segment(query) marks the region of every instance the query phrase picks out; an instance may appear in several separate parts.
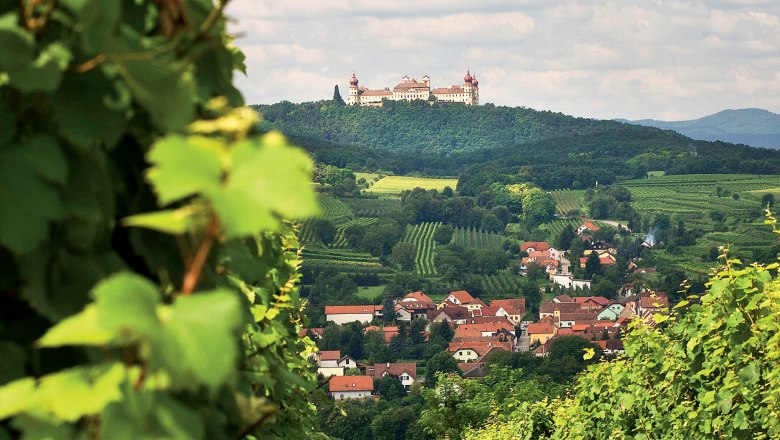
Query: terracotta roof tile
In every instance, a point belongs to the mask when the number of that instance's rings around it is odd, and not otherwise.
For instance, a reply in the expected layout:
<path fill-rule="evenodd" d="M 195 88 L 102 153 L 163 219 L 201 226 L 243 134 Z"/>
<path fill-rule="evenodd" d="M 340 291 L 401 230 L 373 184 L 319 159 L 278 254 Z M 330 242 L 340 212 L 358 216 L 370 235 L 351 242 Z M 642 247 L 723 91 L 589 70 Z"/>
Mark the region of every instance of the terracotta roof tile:
<path fill-rule="evenodd" d="M 329 388 L 330 392 L 351 391 L 373 391 L 373 379 L 368 376 L 332 376 L 329 381 Z"/>

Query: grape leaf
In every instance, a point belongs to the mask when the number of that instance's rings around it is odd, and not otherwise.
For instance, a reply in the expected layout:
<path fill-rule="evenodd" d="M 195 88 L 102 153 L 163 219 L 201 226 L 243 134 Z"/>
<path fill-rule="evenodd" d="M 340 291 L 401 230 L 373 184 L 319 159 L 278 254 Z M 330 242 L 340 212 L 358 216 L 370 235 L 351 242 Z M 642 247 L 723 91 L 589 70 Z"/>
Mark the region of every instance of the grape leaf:
<path fill-rule="evenodd" d="M 64 181 L 67 172 L 64 166 L 65 160 L 61 150 L 51 138 L 39 136 L 31 139 L 24 143 L 0 153 L 0 219 L 0 242 L 16 253 L 23 254 L 32 251 L 47 235 L 49 222 L 60 219 L 64 213 L 62 203 L 53 187 L 43 180 L 58 182 Z"/>
<path fill-rule="evenodd" d="M 148 155 L 148 159 L 154 166 L 147 172 L 147 178 L 153 185 L 161 204 L 168 204 L 179 199 L 203 192 L 215 192 L 222 175 L 223 146 L 221 142 L 204 137 L 194 136 L 188 138 L 180 136 L 169 136 L 156 143 Z"/>
<path fill-rule="evenodd" d="M 163 329 L 153 342 L 154 346 L 151 361 L 155 368 L 162 368 L 170 373 L 171 377 L 180 388 L 193 388 L 203 384 L 213 389 L 231 379 L 235 373 L 235 364 L 238 354 L 236 335 L 243 323 L 237 295 L 229 290 L 222 289 L 206 292 L 199 292 L 190 296 L 179 297 L 173 305 L 160 311 Z"/>

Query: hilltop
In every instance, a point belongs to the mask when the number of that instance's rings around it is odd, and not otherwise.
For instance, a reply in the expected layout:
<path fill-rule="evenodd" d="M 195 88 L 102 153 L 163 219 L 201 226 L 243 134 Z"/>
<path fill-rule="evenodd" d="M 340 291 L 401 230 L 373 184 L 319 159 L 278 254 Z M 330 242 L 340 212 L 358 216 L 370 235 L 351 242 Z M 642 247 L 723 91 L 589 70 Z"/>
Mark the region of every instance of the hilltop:
<path fill-rule="evenodd" d="M 520 107 L 439 105 L 431 106 L 423 102 L 387 102 L 384 107 L 352 107 L 335 105 L 329 101 L 295 104 L 288 102 L 253 107 L 263 115 L 260 130 L 279 129 L 313 154 L 318 161 L 358 170 L 383 170 L 398 174 L 419 173 L 426 175 L 457 175 L 475 167 L 514 174 L 520 166 L 529 166 L 542 180 L 538 183 L 548 189 L 590 187 L 597 180 L 606 183 L 620 177 L 642 177 L 648 171 L 660 170 L 676 174 L 701 173 L 739 173 L 780 174 L 780 152 L 726 143 L 695 140 L 672 131 L 620 122 L 572 117 L 563 114 Z"/>
<path fill-rule="evenodd" d="M 616 121 L 677 131 L 682 134 L 694 139 L 710 141 L 721 141 L 766 148 L 780 148 L 780 115 L 763 109 L 751 108 L 747 109 L 735 109 L 724 110 L 715 114 L 692 120 L 678 121 L 665 121 L 646 119 L 632 121 L 620 119 Z"/>

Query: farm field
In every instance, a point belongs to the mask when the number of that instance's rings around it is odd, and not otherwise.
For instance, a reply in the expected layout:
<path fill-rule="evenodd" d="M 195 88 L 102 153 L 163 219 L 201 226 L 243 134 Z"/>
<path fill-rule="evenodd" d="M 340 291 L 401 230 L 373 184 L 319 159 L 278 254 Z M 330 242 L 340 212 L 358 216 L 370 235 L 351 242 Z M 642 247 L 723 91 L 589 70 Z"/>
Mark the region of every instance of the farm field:
<path fill-rule="evenodd" d="M 410 190 L 419 187 L 428 190 L 433 189 L 441 191 L 448 186 L 455 190 L 457 183 L 457 178 L 425 178 L 406 176 L 387 176 L 374 183 L 369 189 L 365 190 L 368 193 L 390 196 L 398 195 L 405 190 Z"/>
<path fill-rule="evenodd" d="M 584 198 L 585 191 L 581 190 L 570 190 L 555 190 L 550 193 L 554 198 L 556 206 L 556 214 L 562 216 L 570 217 L 585 214 L 585 210 L 586 206 Z"/>
<path fill-rule="evenodd" d="M 343 198 L 342 201 L 352 210 L 355 215 L 363 217 L 382 217 L 387 215 L 394 210 L 400 208 L 400 203 L 399 199 L 385 198 Z"/>
<path fill-rule="evenodd" d="M 510 270 L 503 270 L 494 275 L 480 275 L 482 289 L 484 293 L 483 297 L 496 298 L 505 298 L 516 297 L 521 284 L 520 283 L 521 276 L 515 275 Z"/>
<path fill-rule="evenodd" d="M 417 273 L 422 276 L 435 276 L 437 273 L 434 262 L 434 253 L 436 246 L 433 236 L 436 229 L 442 224 L 439 222 L 435 223 L 427 222 L 408 227 L 403 241 L 414 243 L 417 249 L 415 261 Z"/>
<path fill-rule="evenodd" d="M 366 253 L 357 252 L 348 250 L 327 248 L 321 245 L 310 245 L 303 248 L 302 253 L 303 265 L 313 268 L 332 268 L 340 272 L 357 274 L 362 273 L 381 273 L 392 272 L 392 270 L 384 266 L 380 263 L 378 258 Z"/>
<path fill-rule="evenodd" d="M 357 296 L 368 299 L 372 300 L 380 296 L 383 292 L 386 286 L 387 285 L 381 285 L 377 286 L 362 286 L 358 288 Z"/>
<path fill-rule="evenodd" d="M 493 233 L 485 232 L 481 230 L 472 228 L 455 228 L 453 236 L 452 243 L 459 245 L 466 248 L 485 249 L 492 249 L 499 250 L 503 249 L 503 245 L 505 238 L 501 235 Z"/>
<path fill-rule="evenodd" d="M 632 205 L 639 211 L 659 213 L 699 215 L 715 208 L 728 214 L 758 208 L 762 194 L 776 191 L 780 186 L 780 176 L 744 175 L 733 174 L 731 175 L 671 175 L 626 181 L 619 184 L 629 189 L 632 195 Z M 716 192 L 719 187 L 725 194 L 719 197 Z M 731 194 L 739 194 L 739 199 L 735 200 Z"/>

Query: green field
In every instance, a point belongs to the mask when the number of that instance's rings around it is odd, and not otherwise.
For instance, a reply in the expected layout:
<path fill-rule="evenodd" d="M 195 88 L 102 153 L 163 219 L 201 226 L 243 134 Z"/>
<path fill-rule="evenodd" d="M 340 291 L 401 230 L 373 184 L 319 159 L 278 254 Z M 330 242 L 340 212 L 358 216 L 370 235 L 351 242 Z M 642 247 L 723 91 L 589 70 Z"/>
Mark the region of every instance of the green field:
<path fill-rule="evenodd" d="M 584 214 L 586 210 L 586 206 L 584 198 L 585 191 L 581 190 L 557 190 L 551 192 L 556 204 L 556 213 L 557 215 L 569 217 Z"/>
<path fill-rule="evenodd" d="M 383 292 L 386 286 L 387 285 L 381 285 L 377 286 L 362 286 L 358 288 L 357 296 L 368 299 L 372 300 L 380 296 Z"/>
<path fill-rule="evenodd" d="M 472 228 L 455 228 L 452 241 L 453 243 L 466 248 L 502 250 L 505 238 L 501 235 L 498 234 L 485 232 L 481 230 Z"/>
<path fill-rule="evenodd" d="M 416 245 L 417 251 L 415 261 L 417 273 L 422 276 L 435 276 L 437 273 L 434 263 L 434 253 L 436 246 L 433 236 L 436 230 L 441 224 L 440 222 L 436 223 L 427 222 L 408 227 L 403 241 L 410 242 Z"/>
<path fill-rule="evenodd" d="M 335 248 L 344 248 L 348 246 L 346 235 L 346 229 L 351 226 L 360 226 L 367 227 L 372 225 L 378 222 L 378 218 L 370 218 L 362 217 L 349 220 L 339 225 L 337 231 L 336 236 L 331 246 Z"/>
<path fill-rule="evenodd" d="M 428 190 L 433 189 L 440 191 L 448 186 L 455 190 L 458 178 L 425 178 L 406 176 L 386 176 L 373 184 L 366 192 L 382 195 L 399 195 L 405 190 L 411 190 L 418 187 Z"/>

